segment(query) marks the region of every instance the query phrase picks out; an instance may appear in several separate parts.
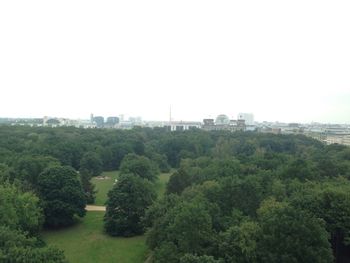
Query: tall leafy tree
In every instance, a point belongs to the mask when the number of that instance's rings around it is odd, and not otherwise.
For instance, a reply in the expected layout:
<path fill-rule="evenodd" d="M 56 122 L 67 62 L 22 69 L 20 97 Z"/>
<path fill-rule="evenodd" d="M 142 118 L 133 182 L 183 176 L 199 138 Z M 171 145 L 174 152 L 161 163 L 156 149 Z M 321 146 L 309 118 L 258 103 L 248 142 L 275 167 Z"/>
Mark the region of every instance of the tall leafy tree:
<path fill-rule="evenodd" d="M 183 190 L 187 187 L 191 185 L 191 179 L 189 175 L 186 171 L 187 170 L 183 169 L 180 168 L 179 170 L 172 174 L 167 184 L 166 191 L 169 194 L 173 193 L 176 194 L 181 194 Z"/>
<path fill-rule="evenodd" d="M 156 198 L 156 195 L 153 184 L 147 180 L 134 175 L 122 175 L 111 191 L 108 194 L 108 198 L 105 217 L 104 218 L 104 227 L 107 233 L 113 236 L 132 236 L 144 233 L 144 223 L 142 220 L 145 214 L 146 209 L 153 203 Z"/>
<path fill-rule="evenodd" d="M 85 195 L 86 201 L 89 204 L 93 204 L 95 200 L 96 194 L 95 185 L 91 182 L 92 176 L 93 178 L 92 174 L 88 173 L 90 172 L 86 170 L 81 170 L 79 174 L 83 190 Z"/>
<path fill-rule="evenodd" d="M 38 185 L 40 196 L 41 198 L 45 216 L 45 225 L 51 227 L 57 227 L 69 225 L 74 222 L 74 216 L 76 215 L 81 217 L 85 215 L 85 209 L 86 201 L 82 187 L 77 173 L 73 168 L 66 166 L 57 166 L 48 168 L 43 172 L 40 175 L 38 179 Z"/>

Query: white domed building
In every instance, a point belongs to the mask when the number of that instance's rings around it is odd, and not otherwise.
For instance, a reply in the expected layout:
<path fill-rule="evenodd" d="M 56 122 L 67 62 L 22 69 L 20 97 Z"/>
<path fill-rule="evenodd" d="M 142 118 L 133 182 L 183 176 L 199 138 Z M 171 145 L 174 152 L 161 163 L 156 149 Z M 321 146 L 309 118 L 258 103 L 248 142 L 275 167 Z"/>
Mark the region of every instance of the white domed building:
<path fill-rule="evenodd" d="M 215 125 L 228 125 L 230 124 L 230 120 L 228 116 L 224 114 L 219 114 L 221 115 L 218 115 L 215 121 Z"/>

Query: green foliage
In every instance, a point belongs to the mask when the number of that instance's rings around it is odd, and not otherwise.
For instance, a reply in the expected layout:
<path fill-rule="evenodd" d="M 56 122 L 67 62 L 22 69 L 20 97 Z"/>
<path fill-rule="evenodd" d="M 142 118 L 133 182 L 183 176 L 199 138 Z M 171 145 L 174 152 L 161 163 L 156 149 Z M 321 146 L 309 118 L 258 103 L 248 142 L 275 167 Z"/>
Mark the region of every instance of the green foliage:
<path fill-rule="evenodd" d="M 212 221 L 208 211 L 204 204 L 198 199 L 196 199 L 191 202 L 178 202 L 176 198 L 169 196 L 162 205 L 152 207 L 152 212 L 147 215 L 154 218 L 153 226 L 148 234 L 147 241 L 151 247 L 156 248 L 154 257 L 156 262 L 166 262 L 165 259 L 169 260 L 169 262 L 179 260 L 181 256 L 187 253 L 197 254 L 201 255 L 206 252 L 205 248 L 209 246 L 213 241 Z M 156 218 L 157 216 L 161 214 L 165 207 L 168 210 L 165 216 Z M 175 252 L 169 255 L 168 250 L 172 250 Z"/>
<path fill-rule="evenodd" d="M 155 163 L 156 163 L 159 168 L 160 172 L 164 173 L 168 173 L 170 171 L 170 167 L 167 161 L 166 155 L 162 154 L 158 154 L 154 152 L 150 152 L 147 157 Z"/>
<path fill-rule="evenodd" d="M 1 163 L 0 164 L 0 183 L 9 182 L 13 182 L 15 176 L 14 173 L 13 169 L 11 169 L 8 165 Z"/>
<path fill-rule="evenodd" d="M 331 246 L 337 261 L 346 255 L 345 251 L 349 249 L 350 216 L 349 207 L 350 152 L 348 147 L 336 145 L 326 146 L 319 142 L 301 135 L 278 135 L 243 132 L 232 133 L 223 131 L 206 132 L 199 130 L 180 132 L 169 132 L 160 128 L 153 129 L 139 128 L 127 131 L 117 130 L 62 128 L 56 129 L 0 126 L 0 180 L 19 186 L 22 191 L 34 191 L 39 194 L 46 218 L 52 220 L 66 216 L 72 221 L 71 215 L 82 215 L 82 207 L 86 204 L 80 198 L 93 202 L 94 190 L 90 182 L 91 177 L 102 169 L 110 171 L 120 168 L 122 177 L 130 173 L 135 178 L 154 181 L 159 170 L 166 171 L 171 167 L 180 169 L 171 176 L 167 188 L 167 194 L 150 208 L 144 219 L 132 219 L 131 212 L 125 212 L 127 220 L 110 215 L 111 229 L 124 228 L 120 231 L 128 236 L 127 223 L 132 222 L 132 228 L 140 222 L 136 232 L 143 231 L 145 224 L 150 228 L 147 243 L 154 251 L 154 261 L 161 262 L 220 260 L 224 262 L 262 262 L 283 260 L 287 262 L 311 260 L 322 262 L 329 260 L 324 240 Z M 73 183 L 62 176 L 44 175 L 47 170 L 60 164 L 69 165 L 80 171 L 80 177 L 75 173 Z M 142 217 L 145 212 L 132 207 L 137 195 L 124 190 L 115 195 L 121 200 L 126 200 L 125 211 L 141 211 L 136 218 Z M 93 180 L 102 186 L 100 196 L 112 186 L 115 180 Z M 275 207 L 262 212 L 267 205 L 260 202 L 267 200 L 279 200 L 271 202 Z M 97 203 L 102 204 L 105 199 L 99 196 Z M 287 223 L 277 221 L 279 217 L 284 218 Z M 160 188 L 161 184 L 157 181 L 153 186 Z M 291 234 L 285 229 L 289 226 L 293 230 Z M 77 189 L 81 182 L 84 191 Z M 304 224 L 298 214 L 306 218 Z M 302 245 L 309 250 L 302 253 Z M 305 253 L 305 260 L 299 257 Z M 315 250 L 313 242 L 319 246 Z M 315 254 L 323 255 L 323 260 Z M 142 204 L 143 209 L 149 205 Z"/>
<path fill-rule="evenodd" d="M 182 203 L 177 206 L 175 210 L 175 215 L 174 220 L 171 225 L 169 225 L 168 229 L 172 235 L 172 239 L 178 244 L 178 248 L 180 252 L 197 253 L 203 253 L 203 245 L 211 241 L 211 237 L 212 231 L 211 232 L 212 225 L 211 218 L 208 212 L 199 200 L 198 202 L 188 203 Z"/>
<path fill-rule="evenodd" d="M 229 214 L 232 210 L 234 208 L 241 210 L 245 214 L 252 216 L 254 216 L 257 208 L 259 207 L 261 201 L 264 197 L 266 189 L 265 190 L 261 181 L 263 176 L 247 176 L 243 179 L 235 177 L 228 177 L 220 180 L 220 196 L 219 207 L 220 205 L 224 214 Z"/>
<path fill-rule="evenodd" d="M 51 247 L 47 247 L 35 237 L 41 228 L 42 218 L 41 210 L 38 205 L 39 199 L 30 192 L 22 192 L 15 186 L 7 183 L 0 186 L 0 262 L 17 263 L 38 263 L 43 262 L 61 263 L 66 262 L 63 252 Z"/>
<path fill-rule="evenodd" d="M 42 221 L 42 217 L 41 210 L 38 206 L 39 199 L 30 192 L 24 193 L 19 190 L 15 186 L 7 184 L 3 185 L 0 184 L 0 225 L 7 226 L 12 229 L 16 229 L 34 234 L 38 233 L 41 226 Z"/>
<path fill-rule="evenodd" d="M 294 205 L 310 211 L 316 216 L 325 220 L 328 229 L 331 233 L 335 233 L 338 230 L 342 231 L 345 235 L 350 233 L 350 183 L 346 180 L 342 179 L 334 182 L 326 182 L 322 184 L 308 184 L 308 187 L 304 189 L 300 192 L 296 192 L 293 196 L 292 201 Z"/>
<path fill-rule="evenodd" d="M 85 208 L 86 202 L 84 193 L 76 171 L 73 168 L 65 166 L 57 166 L 48 168 L 38 176 L 38 187 L 45 216 L 45 225 L 51 227 L 58 227 L 70 225 L 74 222 L 74 216 L 78 216 L 81 217 L 85 215 Z"/>
<path fill-rule="evenodd" d="M 165 262 L 170 263 L 178 263 L 180 255 L 176 246 L 173 242 L 163 242 L 160 246 L 155 249 L 153 258 L 152 259 L 153 262 L 156 263 L 161 263 Z"/>
<path fill-rule="evenodd" d="M 85 196 L 86 202 L 89 204 L 93 204 L 95 201 L 96 194 L 95 185 L 91 182 L 92 176 L 87 170 L 81 170 L 80 173 L 79 173 L 82 186 Z"/>
<path fill-rule="evenodd" d="M 228 230 L 221 234 L 221 241 L 219 245 L 219 253 L 222 258 L 227 262 L 247 263 L 251 263 L 258 262 L 257 251 L 257 245 L 258 239 L 261 234 L 261 230 L 259 225 L 255 222 L 248 221 L 244 221 L 240 224 L 234 225 L 228 229 Z"/>
<path fill-rule="evenodd" d="M 97 176 L 101 174 L 102 172 L 103 164 L 101 159 L 96 153 L 92 152 L 88 152 L 84 154 L 80 162 L 80 171 L 84 171 L 87 172 L 93 176 Z"/>
<path fill-rule="evenodd" d="M 162 218 L 168 210 L 169 208 L 173 208 L 176 205 L 180 198 L 176 195 L 172 194 L 168 195 L 166 195 L 162 198 L 152 204 L 146 211 L 145 217 L 143 219 L 143 223 L 144 221 L 146 227 L 151 227 L 155 222 L 156 224 L 160 218 L 160 220 L 164 219 Z M 149 245 L 153 248 L 155 247 L 158 240 L 157 238 L 149 238 L 148 241 L 150 241 Z M 153 233 L 155 229 L 155 228 L 152 229 Z M 152 242 L 155 241 L 156 243 Z"/>
<path fill-rule="evenodd" d="M 344 250 L 350 228 L 346 222 L 350 222 L 347 213 L 350 182 L 341 178 L 337 184 L 334 178 L 330 179 L 328 173 L 323 175 L 318 173 L 318 162 L 309 157 L 294 156 L 296 144 L 289 149 L 288 143 L 279 145 L 268 141 L 272 148 L 282 152 L 278 154 L 271 149 L 264 153 L 258 152 L 252 156 L 240 155 L 238 160 L 226 157 L 220 160 L 215 158 L 184 159 L 181 163 L 180 169 L 171 176 L 167 188 L 168 196 L 154 204 L 147 213 L 146 219 L 150 228 L 146 242 L 154 252 L 154 262 L 177 262 L 187 254 L 194 258 L 205 256 L 224 262 L 333 262 L 332 247 L 337 258 L 341 255 L 339 251 Z M 310 183 L 310 180 L 323 180 L 333 181 L 333 186 L 325 187 L 330 183 Z M 192 224 L 198 217 L 205 221 L 207 217 L 210 223 L 206 229 L 202 220 Z M 284 202 L 278 202 L 268 199 L 260 206 L 262 201 L 270 197 Z M 190 211 L 196 211 L 197 216 L 182 207 L 191 207 Z M 284 146 L 290 151 L 291 155 L 284 153 Z M 337 186 L 338 190 L 333 189 L 331 194 L 329 189 Z M 338 188 L 343 184 L 341 192 Z M 176 217 L 181 219 L 175 223 Z M 314 147 L 308 154 L 315 151 Z M 205 233 L 210 233 L 206 239 Z M 341 240 L 342 246 L 337 245 Z M 201 207 L 205 210 L 197 211 Z M 322 190 L 315 191 L 313 188 Z"/>
<path fill-rule="evenodd" d="M 205 256 L 207 255 L 202 256 L 198 256 L 190 254 L 186 254 L 180 259 L 180 263 L 219 263 L 224 261 L 219 260 L 215 260 L 212 256 Z"/>
<path fill-rule="evenodd" d="M 309 211 L 319 218 L 322 218 L 326 224 L 326 228 L 330 234 L 332 246 L 336 255 L 339 256 L 340 250 L 342 248 L 349 244 L 350 234 L 350 185 L 348 181 L 344 179 L 338 179 L 340 180 L 318 184 L 308 184 L 308 187 L 299 192 L 295 193 L 292 198 L 292 203 L 296 206 Z"/>
<path fill-rule="evenodd" d="M 138 176 L 132 175 L 122 175 L 118 180 L 118 181 L 113 188 L 108 194 L 108 198 L 105 219 L 104 217 L 105 225 L 105 231 L 112 236 L 132 236 L 144 233 L 144 225 L 141 218 L 145 215 L 145 211 L 153 202 L 156 198 L 154 187 L 149 181 Z"/>
<path fill-rule="evenodd" d="M 62 164 L 63 165 L 67 166 L 71 166 L 75 169 L 77 170 L 79 169 L 80 161 L 83 155 L 83 150 L 82 146 L 73 140 L 69 142 L 67 141 L 59 142 L 55 147 L 51 147 L 48 149 L 48 153 L 59 160 Z"/>
<path fill-rule="evenodd" d="M 217 159 L 213 159 L 202 157 L 197 159 L 186 159 L 182 160 L 180 167 L 177 171 L 172 174 L 168 183 L 167 188 L 167 193 L 172 193 L 181 194 L 184 189 L 194 184 L 198 184 L 206 181 L 225 177 L 235 175 L 242 173 L 242 168 L 238 160 L 233 158 Z"/>
<path fill-rule="evenodd" d="M 115 170 L 120 169 L 120 166 L 123 159 L 126 155 L 133 152 L 132 146 L 130 145 L 131 144 L 118 142 L 118 143 L 113 144 L 109 147 L 105 149 L 108 150 L 110 150 L 111 156 L 110 160 L 109 161 L 109 165 L 106 167 L 109 168 L 108 170 Z"/>
<path fill-rule="evenodd" d="M 40 246 L 40 242 L 35 238 L 29 238 L 24 234 L 18 231 L 9 229 L 9 228 L 0 225 L 0 262 L 9 263 L 67 263 L 67 262 L 62 251 L 52 247 Z"/>
<path fill-rule="evenodd" d="M 271 196 L 272 196 L 278 201 L 282 201 L 286 199 L 287 197 L 287 189 L 285 183 L 281 182 L 283 181 L 279 179 L 273 179 L 272 183 L 271 184 Z"/>
<path fill-rule="evenodd" d="M 146 157 L 142 156 L 139 156 L 135 154 L 129 154 L 124 157 L 124 158 L 121 164 L 120 169 L 120 173 L 123 174 L 133 174 L 140 177 L 151 181 L 155 181 L 159 172 L 155 164 L 150 160 Z"/>
<path fill-rule="evenodd" d="M 316 218 L 304 211 L 283 203 L 277 203 L 271 200 L 263 203 L 259 211 L 258 221 L 261 228 L 261 235 L 258 239 L 257 250 L 258 258 L 263 262 L 333 262 L 333 257 L 330 245 L 328 241 L 329 236 L 324 226 L 324 222 Z"/>
<path fill-rule="evenodd" d="M 314 178 L 316 177 L 315 172 L 311 167 L 311 165 L 310 161 L 298 158 L 299 159 L 294 160 L 290 165 L 289 164 L 285 170 L 284 175 L 286 178 L 293 179 L 298 179 L 302 181 L 315 179 Z"/>
<path fill-rule="evenodd" d="M 190 177 L 187 172 L 183 169 L 179 169 L 179 170 L 172 174 L 167 185 L 167 189 L 166 190 L 167 194 L 171 194 L 172 193 L 177 194 L 181 194 L 183 190 L 187 187 L 191 185 Z"/>
<path fill-rule="evenodd" d="M 20 180 L 26 182 L 24 183 L 29 184 L 30 188 L 35 189 L 38 183 L 38 178 L 39 176 L 47 167 L 56 166 L 60 164 L 58 160 L 52 157 L 48 156 L 35 156 L 25 155 L 18 159 L 16 163 L 15 168 L 16 175 Z"/>

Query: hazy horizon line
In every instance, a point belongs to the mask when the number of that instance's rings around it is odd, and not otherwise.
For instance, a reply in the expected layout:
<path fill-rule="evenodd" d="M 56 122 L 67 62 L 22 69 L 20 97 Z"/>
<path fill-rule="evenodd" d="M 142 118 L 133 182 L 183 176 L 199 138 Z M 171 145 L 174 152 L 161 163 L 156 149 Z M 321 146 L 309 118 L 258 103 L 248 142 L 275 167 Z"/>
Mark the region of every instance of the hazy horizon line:
<path fill-rule="evenodd" d="M 45 117 L 62 119 L 75 120 L 89 120 L 90 116 L 86 117 L 82 117 L 70 116 L 72 117 L 61 116 L 43 115 L 39 117 L 37 116 L 0 116 L 0 119 L 42 119 Z M 316 120 L 308 121 L 298 121 L 276 120 L 254 120 L 254 122 L 261 123 L 265 122 L 272 123 L 289 123 L 310 124 L 314 123 L 325 124 L 333 124 L 350 125 L 350 122 L 334 122 L 314 121 Z M 114 115 L 94 114 L 94 117 L 101 116 L 105 119 L 109 117 L 118 117 L 118 118 L 122 115 L 126 116 L 124 121 L 128 121 L 130 117 L 131 118 L 141 118 L 142 122 L 169 122 L 169 119 L 151 119 L 142 117 L 142 115 L 132 115 L 124 114 Z M 216 119 L 216 117 L 202 117 L 204 118 L 192 119 L 187 119 L 175 118 L 177 119 L 172 118 L 171 122 L 203 122 L 204 119 Z M 229 113 L 224 115 L 226 115 L 230 117 Z M 238 118 L 236 118 L 229 118 L 234 120 Z"/>

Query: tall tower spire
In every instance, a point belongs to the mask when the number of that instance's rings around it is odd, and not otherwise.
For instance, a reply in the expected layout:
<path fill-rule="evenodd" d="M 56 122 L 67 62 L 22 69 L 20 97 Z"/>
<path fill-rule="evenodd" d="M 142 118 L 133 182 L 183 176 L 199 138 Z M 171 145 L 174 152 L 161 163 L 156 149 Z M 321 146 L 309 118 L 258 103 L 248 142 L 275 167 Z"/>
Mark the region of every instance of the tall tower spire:
<path fill-rule="evenodd" d="M 169 123 L 171 126 L 172 118 L 172 107 L 170 104 L 169 115 Z"/>

